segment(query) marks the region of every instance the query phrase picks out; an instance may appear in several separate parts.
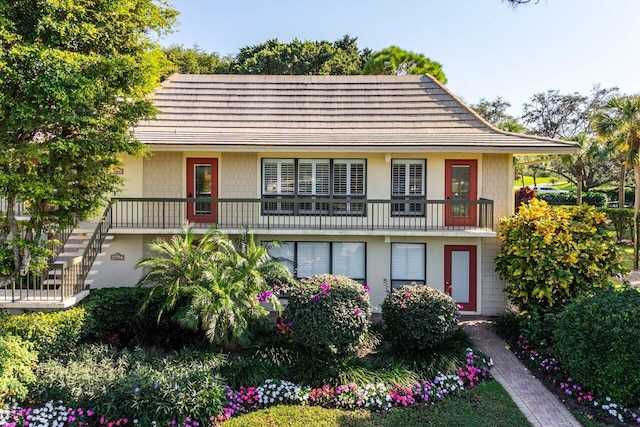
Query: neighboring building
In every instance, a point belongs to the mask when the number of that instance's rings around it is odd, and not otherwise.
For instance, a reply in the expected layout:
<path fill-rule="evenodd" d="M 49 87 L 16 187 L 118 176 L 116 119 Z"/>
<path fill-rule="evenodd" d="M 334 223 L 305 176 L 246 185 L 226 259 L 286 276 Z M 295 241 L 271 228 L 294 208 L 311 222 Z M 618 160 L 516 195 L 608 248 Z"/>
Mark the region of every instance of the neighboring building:
<path fill-rule="evenodd" d="M 496 231 L 499 219 L 514 212 L 513 155 L 575 153 L 575 144 L 557 140 L 506 133 L 490 126 L 430 76 L 271 76 L 249 75 L 175 75 L 166 80 L 152 97 L 160 113 L 155 120 L 143 122 L 135 129 L 135 136 L 149 147 L 150 155 L 142 159 L 125 157 L 119 171 L 126 184 L 107 220 L 113 238 L 90 287 L 133 286 L 143 273 L 134 266 L 145 254 L 144 245 L 155 238 L 176 233 L 187 219 L 203 231 L 212 225 L 234 236 L 246 227 L 261 241 L 279 240 L 283 244 L 274 253 L 298 278 L 323 273 L 344 274 L 371 286 L 372 305 L 379 307 L 389 288 L 412 282 L 424 283 L 452 295 L 464 307 L 462 312 L 489 315 L 501 314 L 506 305 L 502 282 L 496 277 L 494 261 L 499 245 Z"/>

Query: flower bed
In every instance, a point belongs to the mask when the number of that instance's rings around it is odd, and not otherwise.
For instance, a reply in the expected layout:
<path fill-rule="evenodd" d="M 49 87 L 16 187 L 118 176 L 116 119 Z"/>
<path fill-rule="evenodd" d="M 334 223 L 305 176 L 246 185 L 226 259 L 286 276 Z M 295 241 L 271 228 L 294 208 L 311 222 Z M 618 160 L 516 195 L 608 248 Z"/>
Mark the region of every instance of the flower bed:
<path fill-rule="evenodd" d="M 491 360 L 479 355 L 468 349 L 465 366 L 459 369 L 459 375 L 439 375 L 431 381 L 416 382 L 410 387 L 398 385 L 391 387 L 381 384 L 372 384 L 361 386 L 350 384 L 337 387 L 324 386 L 317 388 L 297 385 L 290 382 L 271 379 L 256 387 L 240 387 L 237 391 L 225 386 L 226 403 L 221 412 L 210 416 L 208 420 L 193 420 L 189 417 L 182 420 L 173 420 L 165 424 L 152 422 L 152 426 L 159 425 L 177 425 L 185 427 L 193 427 L 217 425 L 231 417 L 259 409 L 281 404 L 304 405 L 317 405 L 329 408 L 360 409 L 379 411 L 387 410 L 393 407 L 405 407 L 418 404 L 430 403 L 449 395 L 456 395 L 466 389 L 471 388 L 489 376 L 489 367 L 493 364 Z M 13 427 L 34 426 L 38 427 L 97 426 L 130 426 L 139 424 L 137 419 L 122 418 L 115 420 L 108 420 L 86 409 L 66 407 L 62 402 L 55 403 L 49 402 L 39 408 L 22 408 L 15 406 L 9 409 L 0 409 L 0 426 Z"/>
<path fill-rule="evenodd" d="M 514 353 L 531 366 L 546 375 L 555 387 L 558 394 L 572 400 L 592 410 L 597 414 L 606 419 L 613 419 L 620 423 L 629 423 L 633 425 L 640 425 L 640 408 L 627 408 L 620 404 L 612 401 L 609 396 L 596 396 L 590 391 L 576 383 L 553 356 L 546 354 L 531 346 L 530 342 L 521 334 L 515 343 Z"/>

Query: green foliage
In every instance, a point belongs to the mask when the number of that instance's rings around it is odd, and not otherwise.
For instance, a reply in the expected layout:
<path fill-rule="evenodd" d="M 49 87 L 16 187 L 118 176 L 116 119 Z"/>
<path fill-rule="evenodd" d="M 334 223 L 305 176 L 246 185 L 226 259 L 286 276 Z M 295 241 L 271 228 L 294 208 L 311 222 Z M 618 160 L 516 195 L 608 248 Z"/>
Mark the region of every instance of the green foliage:
<path fill-rule="evenodd" d="M 406 51 L 396 46 L 390 46 L 379 51 L 373 52 L 370 58 L 364 65 L 362 74 L 399 75 L 417 75 L 428 74 L 433 77 L 441 83 L 445 84 L 447 80 L 440 63 L 433 61 L 422 54 Z"/>
<path fill-rule="evenodd" d="M 616 241 L 621 241 L 626 234 L 631 234 L 633 226 L 633 209 L 627 208 L 601 208 L 597 211 L 605 213 L 610 222 L 610 224 L 616 234 Z"/>
<path fill-rule="evenodd" d="M 288 304 L 286 308 L 286 320 L 291 323 L 292 338 L 295 343 L 309 350 L 313 356 L 326 360 L 353 357 L 363 345 L 368 328 L 371 311 L 369 296 L 362 285 L 344 276 L 321 275 L 302 280 L 299 285 L 291 289 Z"/>
<path fill-rule="evenodd" d="M 558 206 L 576 206 L 576 195 L 571 193 L 551 193 L 537 192 L 536 197 L 540 200 L 547 202 L 549 205 Z M 582 202 L 586 204 L 598 207 L 602 207 L 606 205 L 607 201 L 606 195 L 602 193 L 586 192 L 582 196 Z"/>
<path fill-rule="evenodd" d="M 157 295 L 161 296 L 162 303 L 158 312 L 159 320 L 165 311 L 174 311 L 176 321 L 191 330 L 203 330 L 211 342 L 219 343 L 227 350 L 251 344 L 249 321 L 269 314 L 260 303 L 268 302 L 280 310 L 278 298 L 272 291 L 271 285 L 267 283 L 267 278 L 282 277 L 284 282 L 290 274 L 282 264 L 272 261 L 265 247 L 256 244 L 253 235 L 244 234 L 236 246 L 226 234 L 216 230 L 210 230 L 202 236 L 196 236 L 190 226 L 185 226 L 181 234 L 173 237 L 170 241 L 157 240 L 146 246 L 153 253 L 138 263 L 138 267 L 148 268 L 149 272 L 143 276 L 137 285 L 151 287 L 147 302 Z"/>
<path fill-rule="evenodd" d="M 568 305 L 559 319 L 555 333 L 555 346 L 557 358 L 578 383 L 600 395 L 607 396 L 628 407 L 638 407 L 640 403 L 640 359 L 638 355 L 638 344 L 640 340 L 640 292 L 634 288 L 620 291 L 608 290 L 597 294 L 593 297 L 580 299 Z"/>
<path fill-rule="evenodd" d="M 16 247 L 16 241 L 25 240 L 36 244 L 54 229 L 66 227 L 91 216 L 120 187 L 121 179 L 110 171 L 119 164 L 120 153 L 139 154 L 144 148 L 134 139 L 131 129 L 139 120 L 152 116 L 155 110 L 147 95 L 158 83 L 166 62 L 152 38 L 167 31 L 175 20 L 177 12 L 164 3 L 151 0 L 77 0 L 60 2 L 1 2 L 0 61 L 2 72 L 0 80 L 0 198 L 7 199 L 7 215 L 0 221 L 0 246 Z M 20 245 L 22 249 L 15 252 L 12 274 L 0 277 L 5 281 L 27 273 L 33 256 L 28 245 Z M 24 202 L 31 217 L 28 221 L 16 221 L 15 206 Z"/>
<path fill-rule="evenodd" d="M 303 41 L 296 39 L 289 43 L 282 43 L 275 39 L 270 40 L 258 45 L 244 47 L 230 62 L 226 71 L 236 74 L 294 75 L 351 75 L 360 74 L 363 62 L 368 54 L 368 50 L 359 51 L 355 38 L 346 35 L 341 39 L 332 43 L 325 41 Z"/>
<path fill-rule="evenodd" d="M 33 351 L 31 343 L 27 342 L 16 336 L 2 334 L 0 337 L 0 409 L 6 401 L 23 401 L 27 396 L 29 386 L 36 381 L 33 369 L 37 360 L 37 353 Z"/>
<path fill-rule="evenodd" d="M 217 53 L 208 53 L 201 49 L 199 46 L 195 45 L 191 48 L 185 48 L 180 45 L 173 45 L 162 50 L 174 67 L 170 72 L 177 72 L 187 74 L 213 74 L 218 72 L 220 59 Z"/>
<path fill-rule="evenodd" d="M 505 289 L 511 302 L 524 311 L 548 311 L 551 307 L 560 308 L 569 303 L 572 298 L 609 285 L 612 277 L 624 272 L 613 240 L 607 234 L 605 215 L 586 205 L 578 207 L 551 207 L 545 202 L 534 199 L 528 204 L 522 205 L 516 216 L 501 219 L 499 237 L 502 243 L 495 262 L 499 277 L 507 282 Z"/>
<path fill-rule="evenodd" d="M 154 420 L 160 425 L 168 424 L 171 420 L 188 418 L 206 420 L 209 416 L 220 412 L 224 401 L 221 379 L 216 373 L 225 360 L 222 356 L 209 353 L 183 353 L 162 358 L 150 356 L 139 350 L 118 352 L 107 346 L 92 345 L 81 347 L 77 353 L 69 355 L 64 361 L 51 360 L 40 364 L 37 369 L 37 390 L 41 391 L 39 398 L 45 400 L 63 400 L 68 406 L 89 408 L 112 419 L 125 418 L 138 419 L 139 425 L 150 426 Z"/>
<path fill-rule="evenodd" d="M 459 313 L 455 301 L 450 297 L 428 286 L 416 285 L 407 285 L 392 291 L 385 299 L 382 305 L 382 318 L 389 336 L 395 348 L 410 350 L 423 350 L 433 348 L 455 334 L 458 329 L 457 325 Z"/>
<path fill-rule="evenodd" d="M 86 340 L 106 342 L 119 347 L 130 347 L 138 345 L 151 346 L 159 346 L 165 349 L 179 349 L 188 344 L 196 344 L 204 339 L 203 334 L 186 330 L 166 316 L 158 322 L 157 315 L 162 301 L 158 298 L 151 299 L 145 310 L 142 305 L 148 298 L 150 290 L 146 288 L 123 287 L 121 288 L 107 288 L 94 290 L 80 303 L 86 312 L 83 336 Z"/>
<path fill-rule="evenodd" d="M 19 315 L 13 315 L 3 314 L 0 318 L 0 335 L 15 335 L 33 344 L 41 359 L 46 359 L 66 354 L 75 348 L 82 335 L 85 319 L 85 311 L 81 308 L 72 308 L 67 310 L 47 313 L 30 313 Z"/>

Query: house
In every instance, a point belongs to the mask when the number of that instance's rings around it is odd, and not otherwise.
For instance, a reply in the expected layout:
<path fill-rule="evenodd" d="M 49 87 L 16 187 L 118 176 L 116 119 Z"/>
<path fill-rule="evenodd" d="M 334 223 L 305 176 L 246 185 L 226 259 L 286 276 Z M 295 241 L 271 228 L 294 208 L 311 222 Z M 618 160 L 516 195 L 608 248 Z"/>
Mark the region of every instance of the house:
<path fill-rule="evenodd" d="M 577 147 L 570 142 L 502 132 L 488 124 L 430 76 L 275 76 L 253 75 L 175 75 L 171 76 L 152 96 L 160 112 L 156 119 L 139 123 L 134 135 L 149 147 L 150 155 L 144 158 L 123 157 L 123 166 L 115 171 L 125 180 L 123 190 L 103 217 L 101 234 L 113 236 L 90 287 L 133 286 L 143 273 L 134 266 L 145 254 L 145 244 L 156 238 L 177 233 L 186 220 L 202 231 L 214 226 L 234 236 L 247 229 L 260 241 L 279 241 L 282 245 L 271 254 L 290 268 L 296 278 L 323 273 L 343 274 L 370 286 L 372 306 L 379 308 L 388 290 L 411 282 L 426 283 L 453 296 L 467 314 L 499 315 L 507 305 L 503 287 L 494 270 L 494 261 L 499 245 L 497 229 L 499 218 L 514 214 L 513 155 L 573 153 Z"/>

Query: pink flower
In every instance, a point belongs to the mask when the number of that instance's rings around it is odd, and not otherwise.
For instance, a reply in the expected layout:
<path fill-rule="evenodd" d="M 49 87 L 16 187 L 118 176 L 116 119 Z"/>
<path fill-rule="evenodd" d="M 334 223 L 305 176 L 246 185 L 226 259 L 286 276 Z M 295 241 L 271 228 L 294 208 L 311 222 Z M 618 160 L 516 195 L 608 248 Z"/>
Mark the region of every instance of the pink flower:
<path fill-rule="evenodd" d="M 405 299 L 407 299 L 411 297 L 411 294 L 409 292 L 405 292 L 403 296 L 404 296 Z"/>
<path fill-rule="evenodd" d="M 369 285 L 364 285 L 364 288 L 366 292 L 369 292 L 371 288 L 370 287 Z"/>
<path fill-rule="evenodd" d="M 359 315 L 361 312 L 362 311 L 358 308 L 357 307 L 354 311 L 355 316 L 356 315 Z"/>

